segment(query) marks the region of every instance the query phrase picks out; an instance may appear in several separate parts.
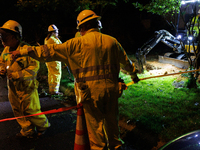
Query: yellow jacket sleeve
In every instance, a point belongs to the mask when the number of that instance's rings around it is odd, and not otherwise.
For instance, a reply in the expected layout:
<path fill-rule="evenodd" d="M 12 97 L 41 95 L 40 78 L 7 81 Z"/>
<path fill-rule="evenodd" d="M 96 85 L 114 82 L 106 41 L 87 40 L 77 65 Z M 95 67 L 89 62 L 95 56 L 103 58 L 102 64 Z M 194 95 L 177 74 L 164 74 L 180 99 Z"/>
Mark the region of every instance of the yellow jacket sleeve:
<path fill-rule="evenodd" d="M 5 48 L 1 54 L 0 59 L 0 71 L 2 71 L 6 70 L 6 59 L 8 59 L 8 54 L 9 56 L 7 49 Z M 7 73 L 5 71 L 5 74 L 1 74 L 4 75 Z"/>
<path fill-rule="evenodd" d="M 39 62 L 30 57 L 21 57 L 26 59 L 22 59 L 18 62 L 21 62 L 22 60 L 23 65 L 22 70 L 17 71 L 13 72 L 12 73 L 12 78 L 16 80 L 17 79 L 21 79 L 25 80 L 34 79 L 32 78 L 36 79 L 38 70 L 39 70 L 40 64 Z"/>
<path fill-rule="evenodd" d="M 66 46 L 67 42 L 66 42 L 62 44 L 50 44 L 39 46 L 35 46 L 23 47 L 20 48 L 20 52 L 21 56 L 29 56 L 39 61 L 44 62 L 55 61 L 59 61 L 66 62 L 68 57 L 67 56 L 67 48 Z"/>
<path fill-rule="evenodd" d="M 133 79 L 136 75 L 136 69 L 134 64 L 128 57 L 125 51 L 121 45 L 122 44 L 118 43 L 119 50 L 120 50 L 119 54 L 120 62 L 120 67 L 122 68 L 131 75 L 131 76 Z"/>

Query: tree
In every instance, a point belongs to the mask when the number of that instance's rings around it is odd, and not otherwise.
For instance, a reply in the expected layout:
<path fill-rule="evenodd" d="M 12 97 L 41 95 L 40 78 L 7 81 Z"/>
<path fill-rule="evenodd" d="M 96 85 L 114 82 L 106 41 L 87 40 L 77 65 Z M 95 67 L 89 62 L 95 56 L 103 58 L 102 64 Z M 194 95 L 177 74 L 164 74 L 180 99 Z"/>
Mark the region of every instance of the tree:
<path fill-rule="evenodd" d="M 151 13 L 160 15 L 164 17 L 169 15 L 170 12 L 171 14 L 172 15 L 179 12 L 180 10 L 181 4 L 180 0 L 152 0 L 151 2 L 146 4 L 142 4 L 137 2 L 133 3 L 133 4 L 135 7 L 140 9 L 140 11 L 145 10 L 148 12 L 152 12 Z"/>
<path fill-rule="evenodd" d="M 187 31 L 187 37 L 191 36 L 195 37 L 195 35 L 197 33 L 199 34 L 199 29 L 200 25 L 197 15 L 197 9 L 199 5 L 198 2 L 192 4 L 194 6 L 190 9 L 194 12 L 192 16 L 193 19 L 194 17 L 193 22 L 191 18 L 188 24 L 183 16 L 186 14 L 186 10 L 191 4 L 191 3 L 186 4 L 183 8 L 180 0 L 153 0 L 149 3 L 143 3 L 143 4 L 136 2 L 132 4 L 141 11 L 145 10 L 148 12 L 162 16 L 174 29 L 177 34 L 178 32 L 177 24 L 179 20 L 179 16 L 183 21 Z M 190 68 L 191 69 L 198 69 L 200 65 L 199 57 L 200 55 L 199 48 L 199 35 L 195 38 L 198 38 L 197 41 L 193 40 L 194 41 L 187 41 L 187 43 L 184 41 L 180 40 L 182 48 L 187 58 Z M 189 76 L 189 81 L 187 87 L 191 88 L 192 87 L 197 87 L 196 81 L 198 76 L 198 72 L 194 73 L 190 73 Z M 193 53 L 195 57 L 192 57 L 191 51 L 190 49 L 193 49 Z M 184 47 L 186 44 L 189 45 L 189 48 Z M 195 22 L 194 20 L 198 20 L 198 21 Z M 197 31 L 195 31 L 195 26 Z"/>

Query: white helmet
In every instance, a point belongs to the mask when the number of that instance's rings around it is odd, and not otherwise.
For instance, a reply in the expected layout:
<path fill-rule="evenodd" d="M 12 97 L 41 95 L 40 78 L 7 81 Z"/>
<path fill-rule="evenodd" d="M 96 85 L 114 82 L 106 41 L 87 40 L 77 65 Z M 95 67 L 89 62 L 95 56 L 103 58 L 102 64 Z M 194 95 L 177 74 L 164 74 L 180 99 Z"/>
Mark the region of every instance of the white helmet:
<path fill-rule="evenodd" d="M 9 20 L 5 23 L 4 23 L 2 27 L 0 27 L 1 29 L 5 29 L 13 31 L 17 33 L 22 37 L 22 26 L 17 22 L 13 20 Z"/>
<path fill-rule="evenodd" d="M 58 28 L 53 24 L 48 27 L 48 32 L 57 31 L 58 31 Z"/>
<path fill-rule="evenodd" d="M 81 25 L 86 22 L 88 21 L 96 18 L 98 20 L 102 19 L 101 18 L 101 16 L 97 16 L 96 13 L 91 10 L 84 10 L 80 12 L 77 18 L 77 29 L 79 29 L 80 25 Z"/>

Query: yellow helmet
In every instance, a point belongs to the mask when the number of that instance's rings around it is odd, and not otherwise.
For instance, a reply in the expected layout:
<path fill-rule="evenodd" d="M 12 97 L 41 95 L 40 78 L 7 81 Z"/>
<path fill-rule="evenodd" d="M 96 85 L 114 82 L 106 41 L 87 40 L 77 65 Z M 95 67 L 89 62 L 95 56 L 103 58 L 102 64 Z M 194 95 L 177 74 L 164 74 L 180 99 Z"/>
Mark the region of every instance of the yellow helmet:
<path fill-rule="evenodd" d="M 13 20 L 9 20 L 5 23 L 4 23 L 2 27 L 0 27 L 1 29 L 5 29 L 13 31 L 17 33 L 22 37 L 22 26 L 17 22 Z"/>
<path fill-rule="evenodd" d="M 102 19 L 101 18 L 101 16 L 97 16 L 96 13 L 91 10 L 84 10 L 80 12 L 77 18 L 77 29 L 79 29 L 80 25 L 81 25 L 86 22 L 88 21 L 96 18 L 98 20 Z"/>
<path fill-rule="evenodd" d="M 53 24 L 48 27 L 48 32 L 57 31 L 59 29 Z"/>

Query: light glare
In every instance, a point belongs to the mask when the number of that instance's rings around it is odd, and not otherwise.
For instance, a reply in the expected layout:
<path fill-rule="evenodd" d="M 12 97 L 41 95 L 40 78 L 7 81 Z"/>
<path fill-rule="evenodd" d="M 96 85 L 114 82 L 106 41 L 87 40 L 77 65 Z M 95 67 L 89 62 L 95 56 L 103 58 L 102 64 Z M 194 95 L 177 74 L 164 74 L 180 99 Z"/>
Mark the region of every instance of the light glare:
<path fill-rule="evenodd" d="M 189 35 L 188 40 L 192 41 L 194 39 L 192 38 L 194 37 L 190 36 Z"/>
<path fill-rule="evenodd" d="M 179 35 L 178 34 L 177 39 L 181 39 L 182 37 L 183 36 Z"/>

